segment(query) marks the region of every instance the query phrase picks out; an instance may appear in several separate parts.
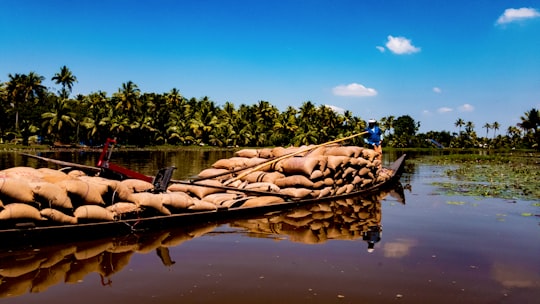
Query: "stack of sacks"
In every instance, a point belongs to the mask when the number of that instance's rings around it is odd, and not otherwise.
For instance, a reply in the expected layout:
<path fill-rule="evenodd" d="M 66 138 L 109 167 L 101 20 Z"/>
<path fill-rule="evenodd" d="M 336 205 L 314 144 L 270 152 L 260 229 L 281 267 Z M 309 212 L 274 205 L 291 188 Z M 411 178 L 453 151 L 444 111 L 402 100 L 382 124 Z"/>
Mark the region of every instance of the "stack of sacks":
<path fill-rule="evenodd" d="M 129 179 L 121 181 L 107 179 L 95 176 L 88 176 L 80 171 L 65 172 L 47 168 L 15 167 L 0 171 L 0 224 L 9 222 L 26 221 L 46 221 L 56 224 L 74 224 L 91 221 L 112 221 L 120 219 L 150 215 L 169 215 L 173 212 L 180 212 L 194 205 L 190 196 L 184 193 L 171 193 L 153 194 L 149 192 L 154 188 L 151 183 L 134 179 Z"/>
<path fill-rule="evenodd" d="M 381 168 L 380 160 L 375 160 L 376 151 L 355 146 L 328 146 L 316 147 L 310 151 L 308 147 L 292 147 L 288 148 L 278 147 L 271 149 L 244 149 L 236 152 L 233 158 L 216 161 L 211 168 L 200 172 L 200 177 L 209 177 L 234 170 L 268 162 L 269 164 L 246 175 L 242 174 L 250 172 L 249 168 L 238 173 L 241 178 L 237 180 L 229 174 L 214 178 L 214 181 L 220 181 L 230 186 L 244 189 L 276 192 L 296 198 L 319 198 L 344 194 L 363 189 L 387 180 L 392 172 Z M 276 162 L 269 160 L 300 151 L 306 151 L 290 157 L 286 157 Z"/>

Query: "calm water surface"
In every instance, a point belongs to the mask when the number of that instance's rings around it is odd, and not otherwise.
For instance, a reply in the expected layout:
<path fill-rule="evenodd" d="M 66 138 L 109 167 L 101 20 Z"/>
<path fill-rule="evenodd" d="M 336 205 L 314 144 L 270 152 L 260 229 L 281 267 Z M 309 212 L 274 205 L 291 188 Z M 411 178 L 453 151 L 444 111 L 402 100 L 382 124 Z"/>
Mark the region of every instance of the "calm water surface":
<path fill-rule="evenodd" d="M 316 205 L 257 218 L 238 220 L 226 223 L 205 223 L 198 226 L 114 239 L 58 245 L 37 250 L 15 251 L 0 246 L 0 303 L 90 303 L 102 302 L 145 303 L 457 303 L 538 303 L 540 299 L 540 219 L 526 214 L 540 214 L 539 202 L 444 195 L 430 183 L 445 180 L 444 167 L 409 164 L 400 181 L 405 190 L 402 197 L 399 188 L 371 197 Z M 113 162 L 153 176 L 160 167 L 172 165 L 178 167 L 173 178 L 182 179 L 192 177 L 218 159 L 233 156 L 231 151 L 186 151 L 182 152 L 115 152 Z M 16 165 L 39 167 L 47 165 L 17 153 L 0 153 L 0 169 Z M 42 156 L 92 165 L 96 163 L 98 153 L 80 152 L 74 153 L 41 153 Z M 395 159 L 396 155 L 386 155 L 385 163 Z M 374 227 L 382 227 L 381 233 Z"/>

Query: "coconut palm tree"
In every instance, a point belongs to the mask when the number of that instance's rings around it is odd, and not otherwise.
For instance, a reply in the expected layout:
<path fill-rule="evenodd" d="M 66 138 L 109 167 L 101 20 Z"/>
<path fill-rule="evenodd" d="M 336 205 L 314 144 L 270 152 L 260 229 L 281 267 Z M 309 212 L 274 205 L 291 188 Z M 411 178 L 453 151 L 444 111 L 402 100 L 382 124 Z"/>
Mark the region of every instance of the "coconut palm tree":
<path fill-rule="evenodd" d="M 492 123 L 491 126 L 491 127 L 494 131 L 493 139 L 494 138 L 496 137 L 496 132 L 500 127 L 499 123 L 496 121 Z"/>
<path fill-rule="evenodd" d="M 68 101 L 65 99 L 56 99 L 53 103 L 50 111 L 42 114 L 43 124 L 42 122 L 42 127 L 46 129 L 46 133 L 53 136 L 53 141 L 59 140 L 63 142 L 69 142 L 69 127 L 72 127 L 76 125 L 75 113 L 73 113 Z"/>
<path fill-rule="evenodd" d="M 117 110 L 125 111 L 129 113 L 134 112 L 139 109 L 139 101 L 140 91 L 137 85 L 131 81 L 122 84 L 122 88 L 118 90 L 118 92 L 113 95 L 117 100 L 115 108 Z"/>
<path fill-rule="evenodd" d="M 39 75 L 34 72 L 30 72 L 28 75 L 20 74 L 8 74 L 9 80 L 7 86 L 8 100 L 13 106 L 15 110 L 15 129 L 17 133 L 19 130 L 19 112 L 21 107 L 25 106 L 39 97 L 43 96 L 47 89 L 42 84 L 44 77 Z"/>
<path fill-rule="evenodd" d="M 51 80 L 53 80 L 56 84 L 60 84 L 62 85 L 62 89 L 60 93 L 60 97 L 64 99 L 67 99 L 72 90 L 73 83 L 78 81 L 77 80 L 77 79 L 68 68 L 64 65 L 65 66 L 61 67 L 60 72 L 55 74 L 52 78 Z"/>
<path fill-rule="evenodd" d="M 486 140 L 488 137 L 489 128 L 490 130 L 492 127 L 492 125 L 488 123 L 487 123 L 482 127 L 485 128 L 486 128 Z"/>
<path fill-rule="evenodd" d="M 465 124 L 465 123 L 463 119 L 459 118 L 458 118 L 454 124 L 455 126 L 459 128 L 459 133 L 461 133 L 461 128 L 466 125 Z"/>

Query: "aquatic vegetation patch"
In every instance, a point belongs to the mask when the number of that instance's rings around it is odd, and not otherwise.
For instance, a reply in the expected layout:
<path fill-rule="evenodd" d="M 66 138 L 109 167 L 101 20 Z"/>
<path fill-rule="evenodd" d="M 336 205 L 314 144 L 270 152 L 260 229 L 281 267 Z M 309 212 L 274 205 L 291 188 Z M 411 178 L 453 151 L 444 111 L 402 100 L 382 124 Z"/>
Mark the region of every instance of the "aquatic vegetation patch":
<path fill-rule="evenodd" d="M 462 195 L 503 198 L 510 199 L 520 199 L 533 200 L 540 199 L 540 156 L 529 154 L 498 154 L 492 155 L 459 154 L 425 158 L 427 162 L 437 165 L 445 165 L 449 167 L 444 172 L 450 181 L 434 182 L 433 184 L 445 190 L 447 194 L 453 194 L 458 193 Z"/>

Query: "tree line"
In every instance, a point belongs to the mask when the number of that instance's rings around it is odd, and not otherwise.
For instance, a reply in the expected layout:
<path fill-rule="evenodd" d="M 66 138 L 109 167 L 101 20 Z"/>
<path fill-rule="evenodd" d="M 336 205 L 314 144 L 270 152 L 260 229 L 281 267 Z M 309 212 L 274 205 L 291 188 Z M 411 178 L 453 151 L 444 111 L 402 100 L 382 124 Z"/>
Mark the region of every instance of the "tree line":
<path fill-rule="evenodd" d="M 338 113 L 326 105 L 317 106 L 310 101 L 303 102 L 299 108 L 289 107 L 282 111 L 263 99 L 252 105 L 241 104 L 237 108 L 231 101 L 219 106 L 207 97 L 186 99 L 176 87 L 165 93 L 143 93 L 132 80 L 122 84 L 118 91 L 109 96 L 105 92 L 99 91 L 84 95 L 71 96 L 73 85 L 78 81 L 70 69 L 64 66 L 50 79 L 59 87 L 56 92 L 42 85 L 45 77 L 33 72 L 26 74 L 8 74 L 8 81 L 0 83 L 0 110 L 4 113 L 0 125 L 0 141 L 5 142 L 20 142 L 25 145 L 37 141 L 48 144 L 63 143 L 74 143 L 88 145 L 100 145 L 108 138 L 116 136 L 122 144 L 139 146 L 156 145 L 208 145 L 221 147 L 238 146 L 258 147 L 317 144 L 365 131 L 366 121 L 348 111 Z M 398 148 L 439 146 L 459 148 L 487 147 L 496 148 L 537 148 L 540 141 L 540 118 L 537 109 L 533 108 L 522 116 L 519 124 L 509 127 L 505 134 L 496 133 L 500 127 L 497 122 L 485 124 L 486 137 L 476 134 L 474 124 L 458 119 L 455 124 L 458 132 L 436 131 L 418 134 L 420 123 L 408 115 L 381 117 L 379 124 L 385 135 L 384 145 Z M 354 144 L 362 145 L 362 138 L 356 138 Z M 493 130 L 493 135 L 489 137 L 489 130 Z"/>

